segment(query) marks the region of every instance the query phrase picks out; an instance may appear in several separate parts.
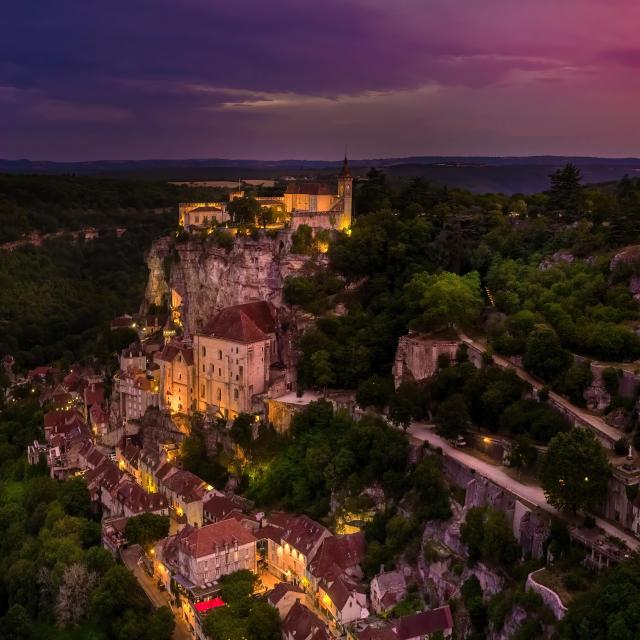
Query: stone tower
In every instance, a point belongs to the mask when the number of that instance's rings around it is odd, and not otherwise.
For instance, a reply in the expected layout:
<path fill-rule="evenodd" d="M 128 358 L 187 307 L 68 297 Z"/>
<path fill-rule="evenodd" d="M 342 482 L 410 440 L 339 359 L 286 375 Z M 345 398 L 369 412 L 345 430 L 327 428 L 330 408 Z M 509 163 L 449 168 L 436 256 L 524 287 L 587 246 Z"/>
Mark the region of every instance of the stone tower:
<path fill-rule="evenodd" d="M 352 210 L 352 197 L 353 178 L 350 172 L 347 158 L 345 153 L 345 156 L 342 169 L 338 177 L 338 196 L 343 199 L 343 215 L 338 228 L 344 229 L 351 226 Z"/>

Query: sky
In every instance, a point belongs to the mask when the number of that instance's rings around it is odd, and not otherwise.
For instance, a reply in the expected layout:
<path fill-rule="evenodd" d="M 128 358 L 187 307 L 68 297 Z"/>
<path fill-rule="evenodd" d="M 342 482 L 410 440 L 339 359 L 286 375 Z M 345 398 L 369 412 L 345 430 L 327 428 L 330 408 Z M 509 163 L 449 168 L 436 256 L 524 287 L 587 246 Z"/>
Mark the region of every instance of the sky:
<path fill-rule="evenodd" d="M 180 158 L 337 159 L 347 150 L 353 158 L 394 157 L 417 155 L 573 155 L 640 156 L 640 2 L 634 0 L 211 0 L 21 0 L 5 5 L 0 15 L 0 157 L 57 160 Z"/>

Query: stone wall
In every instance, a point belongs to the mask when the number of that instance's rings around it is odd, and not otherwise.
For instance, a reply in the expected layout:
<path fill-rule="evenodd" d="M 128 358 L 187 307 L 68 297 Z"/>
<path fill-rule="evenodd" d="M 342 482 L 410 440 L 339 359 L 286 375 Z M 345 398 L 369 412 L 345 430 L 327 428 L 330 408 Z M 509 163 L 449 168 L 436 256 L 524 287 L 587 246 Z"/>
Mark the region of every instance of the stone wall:
<path fill-rule="evenodd" d="M 534 591 L 542 597 L 543 601 L 551 610 L 556 618 L 556 619 L 561 620 L 567 612 L 567 609 L 562 602 L 558 594 L 548 587 L 535 581 L 535 576 L 540 570 L 528 574 L 525 590 L 530 591 L 528 590 Z"/>
<path fill-rule="evenodd" d="M 474 507 L 490 506 L 503 512 L 511 525 L 515 537 L 525 553 L 537 558 L 543 557 L 545 543 L 549 535 L 550 519 L 545 513 L 537 509 L 532 509 L 506 490 L 470 469 L 463 464 L 445 455 L 443 459 L 443 470 L 446 478 L 451 483 L 466 490 L 465 497 L 464 511 Z M 454 532 L 452 531 L 447 535 L 452 536 Z"/>

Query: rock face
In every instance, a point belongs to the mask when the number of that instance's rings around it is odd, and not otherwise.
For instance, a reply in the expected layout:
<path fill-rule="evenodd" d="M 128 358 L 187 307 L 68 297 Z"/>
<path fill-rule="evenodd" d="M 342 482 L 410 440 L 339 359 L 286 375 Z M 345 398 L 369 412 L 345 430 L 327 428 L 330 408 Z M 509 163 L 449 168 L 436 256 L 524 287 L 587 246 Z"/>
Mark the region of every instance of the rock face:
<path fill-rule="evenodd" d="M 167 274 L 165 271 L 165 261 L 171 254 L 173 246 L 172 237 L 163 237 L 153 243 L 147 256 L 147 265 L 149 269 L 149 276 L 146 287 L 145 296 L 142 307 L 142 313 L 146 313 L 150 305 L 154 305 L 161 306 L 165 300 L 169 292 L 169 288 L 167 280 Z"/>
<path fill-rule="evenodd" d="M 288 233 L 283 232 L 274 238 L 262 237 L 256 240 L 246 237 L 236 237 L 230 250 L 215 244 L 213 239 L 192 237 L 179 243 L 170 238 L 163 238 L 154 243 L 148 255 L 148 263 L 150 274 L 145 297 L 145 305 L 159 304 L 169 292 L 174 306 L 180 305 L 182 321 L 186 329 L 192 333 L 200 329 L 215 312 L 225 307 L 255 300 L 266 300 L 272 302 L 277 309 L 282 305 L 282 290 L 285 278 L 301 272 L 311 259 L 307 256 L 293 255 L 288 252 L 290 244 Z"/>

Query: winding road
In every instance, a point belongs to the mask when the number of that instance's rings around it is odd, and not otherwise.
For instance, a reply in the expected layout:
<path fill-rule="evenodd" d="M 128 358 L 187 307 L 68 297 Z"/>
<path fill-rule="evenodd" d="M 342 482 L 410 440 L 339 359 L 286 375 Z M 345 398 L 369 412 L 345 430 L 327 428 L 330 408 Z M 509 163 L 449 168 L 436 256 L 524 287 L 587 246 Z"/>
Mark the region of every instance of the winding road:
<path fill-rule="evenodd" d="M 541 487 L 523 484 L 506 473 L 502 467 L 493 465 L 451 445 L 448 441 L 436 434 L 433 430 L 433 426 L 413 421 L 406 433 L 417 442 L 428 442 L 430 446 L 435 448 L 440 447 L 445 455 L 457 461 L 506 490 L 524 502 L 532 506 L 538 507 L 550 513 L 557 514 L 557 510 L 548 503 Z M 631 534 L 609 522 L 595 516 L 596 524 L 608 534 L 625 542 L 630 549 L 634 551 L 640 547 L 640 541 Z"/>
<path fill-rule="evenodd" d="M 552 402 L 569 413 L 599 434 L 610 443 L 610 446 L 623 435 L 619 430 L 607 424 L 602 418 L 576 406 L 562 396 L 550 390 L 549 397 Z M 519 377 L 529 383 L 538 391 L 545 385 L 542 381 L 530 375 L 527 371 L 501 356 L 492 353 L 493 362 L 502 368 L 508 368 L 514 370 Z M 458 329 L 458 334 L 461 341 L 466 344 L 483 353 L 487 351 L 486 346 L 479 342 L 475 341 Z"/>

